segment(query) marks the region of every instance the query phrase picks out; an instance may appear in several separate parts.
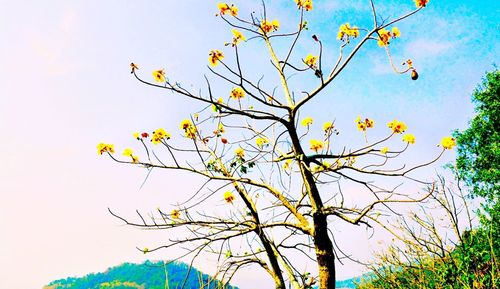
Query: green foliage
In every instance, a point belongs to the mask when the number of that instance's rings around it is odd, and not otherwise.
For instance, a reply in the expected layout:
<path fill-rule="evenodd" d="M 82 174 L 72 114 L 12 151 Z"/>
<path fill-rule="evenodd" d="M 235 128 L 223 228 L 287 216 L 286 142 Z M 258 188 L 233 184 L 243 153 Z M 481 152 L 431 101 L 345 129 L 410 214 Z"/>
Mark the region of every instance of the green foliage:
<path fill-rule="evenodd" d="M 147 261 L 142 264 L 137 264 L 125 263 L 119 266 L 113 267 L 102 273 L 93 273 L 80 278 L 68 278 L 51 282 L 46 288 L 57 289 L 160 289 L 168 288 L 172 289 L 181 288 L 185 277 L 189 274 L 184 289 L 237 289 L 236 287 L 223 285 L 209 276 L 202 273 L 193 268 L 189 272 L 189 266 L 183 263 L 175 262 L 167 264 L 166 267 L 168 278 L 168 286 L 165 286 L 165 273 L 164 262 L 153 262 Z"/>
<path fill-rule="evenodd" d="M 500 157 L 500 73 L 498 70 L 486 74 L 482 84 L 473 93 L 472 100 L 475 105 L 476 116 L 472 120 L 468 129 L 462 132 L 454 132 L 457 139 L 458 154 L 456 162 L 456 170 L 460 178 L 465 181 L 467 185 L 471 187 L 475 196 L 484 197 L 489 203 L 497 203 L 499 196 L 500 173 L 499 169 Z"/>

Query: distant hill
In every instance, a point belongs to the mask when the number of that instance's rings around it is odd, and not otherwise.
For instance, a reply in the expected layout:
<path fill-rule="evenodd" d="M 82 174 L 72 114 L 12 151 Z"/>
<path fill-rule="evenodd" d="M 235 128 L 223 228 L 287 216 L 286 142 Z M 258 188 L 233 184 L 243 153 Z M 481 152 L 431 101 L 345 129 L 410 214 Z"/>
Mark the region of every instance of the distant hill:
<path fill-rule="evenodd" d="M 72 277 L 54 281 L 43 288 L 46 289 L 163 289 L 167 288 L 172 289 L 180 288 L 189 269 L 187 264 L 178 262 L 174 262 L 166 265 L 168 280 L 168 287 L 165 286 L 165 270 L 163 262 L 159 261 L 146 261 L 145 263 L 139 264 L 125 263 L 115 267 L 110 268 L 106 271 L 101 273 L 92 273 L 80 278 Z M 220 282 L 215 281 L 208 275 L 202 273 L 192 267 L 184 288 L 187 289 L 218 289 L 222 288 Z M 227 286 L 226 289 L 237 289 L 237 287 Z"/>
<path fill-rule="evenodd" d="M 166 265 L 168 280 L 168 287 L 165 287 L 165 270 L 163 261 L 147 261 L 141 264 L 125 263 L 121 265 L 110 268 L 104 272 L 100 273 L 92 273 L 82 277 L 71 277 L 54 281 L 43 288 L 46 289 L 166 289 L 180 289 L 189 268 L 187 264 L 179 262 L 174 262 Z M 208 275 L 202 273 L 193 267 L 185 284 L 184 289 L 222 289 L 221 284 L 213 279 Z M 355 288 L 354 282 L 359 281 L 359 277 L 341 281 L 337 281 L 337 288 Z M 239 289 L 236 287 L 227 285 L 226 289 Z"/>

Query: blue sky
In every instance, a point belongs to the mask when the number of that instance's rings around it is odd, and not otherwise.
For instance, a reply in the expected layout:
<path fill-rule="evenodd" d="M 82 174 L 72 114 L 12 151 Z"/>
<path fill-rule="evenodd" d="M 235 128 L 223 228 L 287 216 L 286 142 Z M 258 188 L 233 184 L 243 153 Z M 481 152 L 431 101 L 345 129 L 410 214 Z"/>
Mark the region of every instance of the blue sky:
<path fill-rule="evenodd" d="M 39 288 L 53 279 L 100 270 L 125 261 L 140 261 L 147 258 L 136 251 L 135 246 L 156 246 L 167 236 L 160 232 L 143 232 L 122 226 L 106 212 L 109 206 L 125 214 L 141 209 L 147 211 L 164 204 L 175 203 L 178 192 L 191 192 L 195 186 L 187 176 L 154 172 L 144 187 L 139 189 L 146 173 L 142 170 L 118 165 L 96 155 L 95 145 L 101 141 L 113 142 L 121 148 L 134 145 L 131 132 L 162 127 L 175 132 L 178 122 L 200 106 L 174 95 L 138 84 L 129 73 L 129 64 L 132 60 L 140 65 L 140 73 L 149 78 L 151 70 L 164 67 L 169 77 L 194 88 L 202 87 L 209 49 L 220 48 L 231 37 L 230 29 L 215 17 L 216 1 L 58 1 L 3 1 L 0 13 L 0 35 L 4 40 L 0 48 L 2 67 L 0 74 L 0 119 L 2 162 L 0 166 L 0 257 L 0 287 L 12 289 Z M 370 42 L 324 93 L 305 107 L 303 113 L 319 120 L 334 118 L 343 133 L 341 140 L 345 146 L 363 141 L 352 125 L 358 114 L 374 118 L 379 128 L 394 118 L 403 119 L 417 137 L 417 142 L 408 159 L 410 163 L 435 154 L 438 141 L 452 130 L 464 128 L 473 114 L 469 96 L 486 71 L 492 70 L 499 53 L 499 2 L 491 0 L 440 1 L 431 0 L 428 6 L 416 15 L 397 25 L 403 36 L 391 43 L 391 52 L 397 64 L 411 57 L 420 75 L 419 81 L 411 81 L 408 75 L 396 75 L 391 70 L 384 50 Z M 315 9 L 307 14 L 310 27 L 293 57 L 297 60 L 315 50 L 310 35 L 317 34 L 325 43 L 325 66 L 335 61 L 339 43 L 335 38 L 339 25 L 346 22 L 360 26 L 371 25 L 371 15 L 366 1 L 327 1 L 315 0 Z M 269 0 L 267 4 L 269 18 L 279 18 L 284 30 L 296 26 L 297 13 L 292 0 Z M 243 64 L 251 77 L 256 78 L 269 71 L 268 63 L 257 67 L 257 60 L 265 60 L 262 43 L 255 41 L 242 45 L 242 53 L 248 60 Z M 412 0 L 375 1 L 380 16 L 392 18 L 415 7 Z M 243 15 L 260 10 L 260 1 L 235 1 Z M 354 276 L 359 268 L 346 265 L 340 269 L 340 277 Z M 251 288 L 247 275 L 236 280 L 242 289 Z M 296 82 L 297 86 L 309 87 L 314 78 L 306 78 L 308 82 Z M 453 154 L 448 154 L 435 167 L 453 159 Z M 148 258 L 168 258 L 169 251 Z M 266 80 L 272 88 L 274 78 L 270 76 Z M 262 284 L 257 279 L 251 284 Z"/>

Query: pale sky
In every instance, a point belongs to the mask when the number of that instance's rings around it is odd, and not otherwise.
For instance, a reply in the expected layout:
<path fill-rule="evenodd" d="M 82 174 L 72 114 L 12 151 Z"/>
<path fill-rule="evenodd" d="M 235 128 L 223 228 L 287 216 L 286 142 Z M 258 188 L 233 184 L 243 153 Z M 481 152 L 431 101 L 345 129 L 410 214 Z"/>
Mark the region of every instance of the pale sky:
<path fill-rule="evenodd" d="M 172 131 L 178 130 L 178 123 L 199 106 L 178 96 L 141 85 L 130 76 L 128 64 L 132 61 L 139 63 L 142 76 L 149 77 L 152 70 L 165 67 L 168 77 L 193 88 L 204 87 L 203 74 L 207 74 L 207 53 L 213 48 L 225 50 L 223 43 L 231 38 L 230 29 L 214 16 L 217 1 L 151 1 L 109 0 L 93 1 L 31 0 L 13 1 L 1 0 L 0 20 L 1 54 L 0 89 L 0 150 L 3 154 L 0 174 L 0 289 L 40 288 L 55 279 L 101 271 L 124 262 L 141 262 L 147 258 L 168 260 L 170 251 L 144 256 L 135 247 L 156 247 L 169 236 L 162 232 L 145 232 L 123 226 L 106 211 L 108 207 L 131 217 L 136 209 L 150 211 L 159 206 L 167 207 L 194 190 L 196 183 L 188 175 L 154 171 L 143 188 L 139 189 L 146 175 L 145 169 L 120 165 L 96 154 L 96 144 L 102 141 L 115 143 L 119 153 L 125 147 L 136 145 L 131 136 L 134 131 L 151 131 L 159 127 Z M 393 73 L 384 51 L 373 42 L 367 45 L 331 87 L 305 108 L 304 115 L 317 116 L 319 124 L 325 115 L 336 118 L 336 125 L 344 131 L 344 145 L 362 141 L 353 124 L 358 114 L 374 118 L 381 129 L 393 118 L 404 120 L 418 139 L 409 156 L 408 163 L 430 158 L 440 151 L 435 145 L 453 130 L 465 128 L 473 113 L 469 96 L 486 71 L 492 70 L 498 58 L 499 46 L 498 0 L 432 1 L 423 11 L 399 24 L 403 36 L 391 44 L 391 52 L 398 64 L 411 57 L 421 76 L 417 82 Z M 339 42 L 335 38 L 339 26 L 346 22 L 360 26 L 369 26 L 372 20 L 366 1 L 315 0 L 315 9 L 307 14 L 310 27 L 293 58 L 298 59 L 310 52 L 312 33 L 317 34 L 325 43 L 325 66 L 336 60 Z M 283 30 L 295 27 L 297 13 L 293 0 L 268 0 L 268 17 L 280 19 Z M 393 18 L 415 7 L 412 0 L 384 1 L 375 1 L 381 16 Z M 259 284 L 269 284 L 267 276 L 256 274 L 238 276 L 234 285 L 249 289 Z M 348 249 L 358 250 L 363 241 L 352 240 L 353 236 L 364 236 L 364 232 L 343 230 L 339 237 Z M 243 17 L 261 9 L 260 1 L 235 1 Z M 242 54 L 251 59 L 262 57 L 265 48 L 258 40 L 247 44 L 257 50 L 242 48 Z M 358 276 L 359 267 L 347 265 L 339 268 L 339 278 Z M 262 69 L 251 61 L 245 63 L 249 74 L 258 79 Z M 454 158 L 451 151 L 429 170 L 428 174 Z M 203 270 L 210 272 L 208 265 L 200 264 Z"/>

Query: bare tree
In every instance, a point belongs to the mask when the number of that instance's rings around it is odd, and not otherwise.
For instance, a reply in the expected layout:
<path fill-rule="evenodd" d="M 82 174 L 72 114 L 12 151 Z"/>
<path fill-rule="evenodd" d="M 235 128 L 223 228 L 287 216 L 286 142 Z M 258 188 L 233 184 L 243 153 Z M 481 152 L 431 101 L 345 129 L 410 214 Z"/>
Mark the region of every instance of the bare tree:
<path fill-rule="evenodd" d="M 395 166 L 393 160 L 402 154 L 416 139 L 411 133 L 403 135 L 404 146 L 398 149 L 390 149 L 384 146 L 389 140 L 405 133 L 406 125 L 402 122 L 395 120 L 388 124 L 389 130 L 386 137 L 370 141 L 366 132 L 374 127 L 374 121 L 368 118 L 357 118 L 357 128 L 365 135 L 366 143 L 362 147 L 342 148 L 330 145 L 338 133 L 333 120 L 323 125 L 323 138 L 311 138 L 314 119 L 308 117 L 300 119 L 300 110 L 335 80 L 367 42 L 374 41 L 385 50 L 396 73 L 409 73 L 414 81 L 418 75 L 410 59 L 399 67 L 393 63 L 389 50 L 389 42 L 400 36 L 399 30 L 393 25 L 419 12 L 427 4 L 427 0 L 415 1 L 417 8 L 394 19 L 385 19 L 378 15 L 373 1 L 369 1 L 373 18 L 373 28 L 363 28 L 344 23 L 338 30 L 339 55 L 332 67 L 326 68 L 322 65 L 323 43 L 316 34 L 312 36 L 317 46 L 317 54 L 304 56 L 301 63 L 292 63 L 292 56 L 307 27 L 306 13 L 313 8 L 311 0 L 296 0 L 298 15 L 297 31 L 280 32 L 280 23 L 269 16 L 264 3 L 260 14 L 251 13 L 248 19 L 241 18 L 236 6 L 219 2 L 219 17 L 232 29 L 234 38 L 225 45 L 233 50 L 234 64 L 227 62 L 223 52 L 214 49 L 209 55 L 211 77 L 206 77 L 206 90 L 195 91 L 167 78 L 163 69 L 152 72 L 156 83 L 140 77 L 137 64 L 131 63 L 132 73 L 141 83 L 169 91 L 206 106 L 183 121 L 180 126 L 186 140 L 171 139 L 171 135 L 163 129 L 135 135 L 144 150 L 145 160 L 140 159 L 129 149 L 123 152 L 129 159 L 125 160 L 113 156 L 113 145 L 101 143 L 98 147 L 99 154 L 106 153 L 116 162 L 142 166 L 149 170 L 160 169 L 189 172 L 206 179 L 205 183 L 185 201 L 169 212 L 159 209 L 146 217 L 138 211 L 138 222 L 109 212 L 129 225 L 153 230 L 182 228 L 187 232 L 187 236 L 171 240 L 162 247 L 141 250 L 148 252 L 170 247 L 177 247 L 186 250 L 180 257 L 190 257 L 193 262 L 202 251 L 217 254 L 219 262 L 218 275 L 227 283 L 240 268 L 253 265 L 261 266 L 273 278 L 276 288 L 310 288 L 316 283 L 321 289 L 335 288 L 335 261 L 348 256 L 335 246 L 335 237 L 329 229 L 329 223 L 339 221 L 371 228 L 374 224 L 386 227 L 381 220 L 381 210 L 392 211 L 391 204 L 397 203 L 418 202 L 429 196 L 433 191 L 413 194 L 398 192 L 399 185 L 389 186 L 380 185 L 388 178 L 399 182 L 408 179 L 419 182 L 410 176 L 413 171 L 435 162 L 454 142 L 450 137 L 433 159 L 414 166 Z M 271 62 L 277 74 L 282 91 L 268 90 L 262 84 L 262 78 L 256 79 L 246 74 L 239 50 L 245 41 L 259 41 L 265 45 Z M 292 92 L 290 74 L 316 75 L 317 87 L 312 91 Z M 344 188 L 354 188 L 365 196 L 362 203 L 347 202 L 344 197 Z M 298 253 L 317 265 L 317 273 L 303 272 L 303 266 L 293 260 Z M 223 199 L 230 205 L 230 212 L 225 215 L 216 210 L 209 212 L 210 201 Z M 278 39 L 289 42 L 288 48 L 276 50 L 273 44 Z M 219 98 L 221 87 L 227 91 L 227 97 Z M 214 87 L 213 79 L 225 84 Z M 164 149 L 168 156 L 164 157 L 157 152 Z"/>

